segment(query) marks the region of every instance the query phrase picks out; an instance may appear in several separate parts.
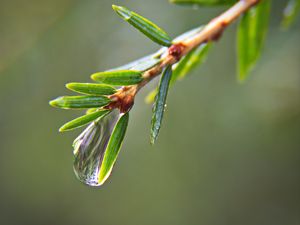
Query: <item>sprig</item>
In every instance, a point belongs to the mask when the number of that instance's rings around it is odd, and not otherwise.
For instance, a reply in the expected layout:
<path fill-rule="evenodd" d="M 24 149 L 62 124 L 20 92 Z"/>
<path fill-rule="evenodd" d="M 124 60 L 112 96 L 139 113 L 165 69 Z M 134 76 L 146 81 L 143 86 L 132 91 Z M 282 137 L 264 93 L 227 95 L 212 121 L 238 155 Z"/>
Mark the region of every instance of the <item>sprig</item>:
<path fill-rule="evenodd" d="M 268 22 L 270 13 L 271 0 L 264 0 L 259 4 L 251 9 L 243 15 L 238 27 L 237 47 L 238 53 L 237 57 L 238 61 L 238 79 L 242 81 L 246 79 L 246 77 L 254 66 L 260 55 L 264 42 L 268 26 Z"/>
<path fill-rule="evenodd" d="M 108 105 L 111 101 L 108 97 L 102 96 L 65 96 L 61 97 L 58 97 L 57 99 L 50 101 L 50 105 L 54 107 L 65 109 L 85 109 L 89 108 L 102 107 Z"/>
<path fill-rule="evenodd" d="M 106 84 L 121 86 L 127 86 L 136 84 L 140 83 L 143 79 L 142 74 L 140 71 L 130 70 L 119 70 L 115 71 L 101 72 L 93 74 L 92 73 L 91 78 L 95 81 L 100 82 Z"/>
<path fill-rule="evenodd" d="M 89 125 L 76 139 L 73 144 L 75 158 L 74 163 L 74 170 L 77 177 L 83 182 L 92 186 L 100 186 L 107 180 L 114 166 L 124 138 L 129 119 L 129 113 L 134 103 L 135 97 L 141 89 L 156 77 L 162 74 L 158 87 L 153 90 L 148 97 L 148 102 L 154 101 L 150 140 L 152 144 L 156 141 L 163 119 L 169 87 L 185 77 L 196 67 L 203 63 L 213 42 L 219 39 L 227 26 L 242 16 L 238 29 L 237 51 L 238 55 L 238 76 L 240 80 L 244 80 L 259 58 L 267 31 L 271 0 L 266 0 L 171 0 L 177 4 L 211 6 L 226 5 L 231 7 L 206 25 L 188 31 L 173 39 L 160 27 L 144 17 L 124 7 L 113 5 L 113 8 L 119 16 L 154 42 L 162 46 L 157 52 L 122 66 L 106 71 L 96 72 L 90 76 L 96 83 L 69 83 L 65 86 L 70 90 L 82 95 L 77 96 L 63 96 L 51 101 L 49 105 L 64 109 L 87 109 L 85 114 L 68 122 L 60 128 L 60 131 L 67 131 Z M 293 8 L 285 11 L 284 23 L 289 24 L 294 20 L 299 9 L 299 0 L 290 0 Z"/>
<path fill-rule="evenodd" d="M 137 29 L 148 37 L 153 41 L 161 45 L 166 46 L 171 46 L 172 42 L 171 43 L 171 39 L 169 36 L 165 31 L 149 20 L 134 12 L 127 9 L 127 8 L 120 6 L 112 5 L 113 8 L 120 17 L 129 23 Z"/>
<path fill-rule="evenodd" d="M 97 109 L 95 112 L 91 112 L 87 114 L 77 118 L 69 122 L 68 122 L 62 126 L 59 130 L 61 132 L 67 131 L 82 127 L 82 126 L 86 125 L 95 120 L 105 116 L 106 115 L 111 111 L 107 110 L 101 110 L 97 111 Z"/>
<path fill-rule="evenodd" d="M 66 88 L 68 88 L 68 89 L 81 94 L 91 95 L 100 96 L 107 95 L 111 95 L 115 93 L 116 91 L 117 90 L 113 87 L 108 85 L 103 84 L 87 83 L 68 83 L 67 85 L 66 83 Z"/>
<path fill-rule="evenodd" d="M 169 67 L 166 67 L 161 77 L 161 78 L 153 109 L 153 115 L 151 125 L 152 123 L 151 130 L 151 143 L 154 144 L 158 136 L 162 121 L 166 105 L 167 96 L 170 82 L 172 75 L 172 70 L 171 66 L 167 66 Z"/>

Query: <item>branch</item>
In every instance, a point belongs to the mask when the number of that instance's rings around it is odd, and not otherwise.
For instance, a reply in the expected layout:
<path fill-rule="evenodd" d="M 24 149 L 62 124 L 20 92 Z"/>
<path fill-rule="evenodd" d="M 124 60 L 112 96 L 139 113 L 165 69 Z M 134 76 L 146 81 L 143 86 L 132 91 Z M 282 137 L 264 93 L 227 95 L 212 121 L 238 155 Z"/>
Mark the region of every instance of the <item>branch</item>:
<path fill-rule="evenodd" d="M 139 90 L 141 89 L 152 80 L 152 79 L 161 74 L 162 70 L 167 66 L 172 65 L 178 62 L 181 58 L 187 54 L 195 48 L 203 43 L 211 41 L 217 41 L 221 36 L 226 27 L 232 23 L 241 15 L 259 2 L 261 0 L 241 0 L 234 5 L 222 14 L 212 20 L 205 26 L 201 32 L 192 38 L 182 42 L 176 43 L 169 47 L 166 55 L 159 64 L 144 72 L 143 76 L 144 80 L 140 83 L 136 85 L 131 86 L 123 87 L 116 93 L 110 96 L 110 98 L 112 101 L 106 108 L 110 109 L 119 108 L 121 112 L 126 112 L 132 107 L 134 103 L 134 99 Z"/>

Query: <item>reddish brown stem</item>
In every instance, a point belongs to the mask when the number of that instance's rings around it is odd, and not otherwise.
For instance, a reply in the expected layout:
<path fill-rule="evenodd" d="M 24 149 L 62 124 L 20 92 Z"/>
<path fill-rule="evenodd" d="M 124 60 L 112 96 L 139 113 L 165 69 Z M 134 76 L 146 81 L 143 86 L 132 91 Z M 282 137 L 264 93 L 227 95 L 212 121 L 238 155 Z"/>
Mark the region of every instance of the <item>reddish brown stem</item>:
<path fill-rule="evenodd" d="M 241 0 L 234 5 L 222 14 L 209 22 L 204 28 L 204 29 L 192 38 L 185 41 L 179 43 L 175 43 L 168 49 L 168 53 L 162 60 L 159 64 L 143 73 L 144 80 L 140 83 L 136 85 L 126 87 L 122 87 L 118 92 L 111 96 L 112 102 L 107 108 L 111 109 L 115 108 L 119 108 L 121 112 L 127 112 L 132 107 L 134 103 L 134 99 L 139 90 L 152 80 L 152 79 L 161 74 L 162 71 L 166 66 L 175 64 L 177 62 L 184 56 L 192 50 L 203 43 L 211 41 L 217 41 L 221 37 L 224 30 L 241 15 L 252 7 L 260 2 L 260 0 Z"/>

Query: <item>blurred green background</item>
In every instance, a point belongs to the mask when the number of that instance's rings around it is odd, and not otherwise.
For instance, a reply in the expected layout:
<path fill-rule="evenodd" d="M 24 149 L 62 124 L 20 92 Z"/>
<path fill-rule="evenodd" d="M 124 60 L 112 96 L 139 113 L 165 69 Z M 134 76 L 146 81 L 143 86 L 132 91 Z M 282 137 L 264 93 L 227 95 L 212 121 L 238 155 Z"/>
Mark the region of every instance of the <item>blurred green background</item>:
<path fill-rule="evenodd" d="M 196 9 L 171 5 L 165 0 L 131 0 L 125 1 L 97 0 L 0 0 L 0 143 L 0 224 L 41 224 L 74 225 L 78 224 L 129 225 L 180 225 L 184 224 L 227 225 L 300 225 L 300 39 L 299 18 L 294 26 L 287 32 L 282 32 L 279 28 L 281 12 L 285 1 L 274 0 L 270 29 L 262 58 L 248 81 L 243 86 L 236 83 L 235 66 L 235 25 L 231 26 L 209 54 L 206 64 L 194 71 L 189 78 L 180 82 L 170 91 L 166 115 L 158 142 L 151 148 L 149 141 L 151 106 L 144 104 L 144 97 L 155 86 L 155 82 L 141 92 L 132 111 L 130 123 L 124 144 L 113 173 L 109 180 L 102 188 L 92 188 L 84 185 L 76 179 L 72 169 L 73 158 L 71 144 L 80 131 L 63 134 L 58 133 L 59 126 L 81 113 L 50 108 L 48 101 L 58 96 L 72 94 L 64 88 L 64 84 L 72 81 L 87 82 L 91 73 L 120 65 L 155 51 L 158 47 L 119 19 L 111 9 L 112 4 L 124 5 L 151 19 L 167 30 L 173 37 L 189 29 L 205 23 L 225 9 L 221 7 Z"/>

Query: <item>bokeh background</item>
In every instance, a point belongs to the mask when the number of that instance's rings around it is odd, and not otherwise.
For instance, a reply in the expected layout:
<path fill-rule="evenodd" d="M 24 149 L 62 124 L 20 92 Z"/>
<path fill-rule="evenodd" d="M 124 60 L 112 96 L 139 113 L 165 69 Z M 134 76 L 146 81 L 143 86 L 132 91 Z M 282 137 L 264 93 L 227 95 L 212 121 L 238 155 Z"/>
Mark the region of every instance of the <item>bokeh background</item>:
<path fill-rule="evenodd" d="M 300 20 L 288 31 L 282 32 L 279 27 L 281 12 L 285 1 L 274 0 L 270 29 L 262 58 L 246 83 L 241 85 L 236 82 L 235 35 L 236 23 L 226 31 L 223 37 L 212 49 L 205 64 L 196 70 L 186 79 L 180 82 L 170 91 L 166 115 L 158 142 L 151 148 L 149 141 L 151 106 L 144 104 L 144 97 L 155 86 L 155 82 L 141 92 L 132 111 L 130 123 L 124 144 L 113 173 L 108 182 L 102 188 L 92 188 L 84 185 L 76 179 L 72 169 L 73 158 L 71 144 L 80 131 L 63 134 L 58 133 L 58 128 L 65 122 L 77 116 L 80 112 L 58 110 L 50 107 L 48 101 L 58 96 L 72 94 L 64 88 L 64 84 L 72 81 L 87 82 L 91 73 L 120 65 L 155 51 L 158 47 L 125 23 L 110 9 L 112 4 L 124 5 L 151 19 L 167 30 L 173 37 L 189 29 L 205 23 L 225 9 L 221 7 L 196 9 L 171 5 L 165 0 L 130 0 L 124 1 L 112 0 L 0 0 L 0 203 L 0 224 L 40 224 L 74 225 L 78 224 L 129 225 L 180 225 L 184 224 L 227 225 L 300 225 Z"/>

